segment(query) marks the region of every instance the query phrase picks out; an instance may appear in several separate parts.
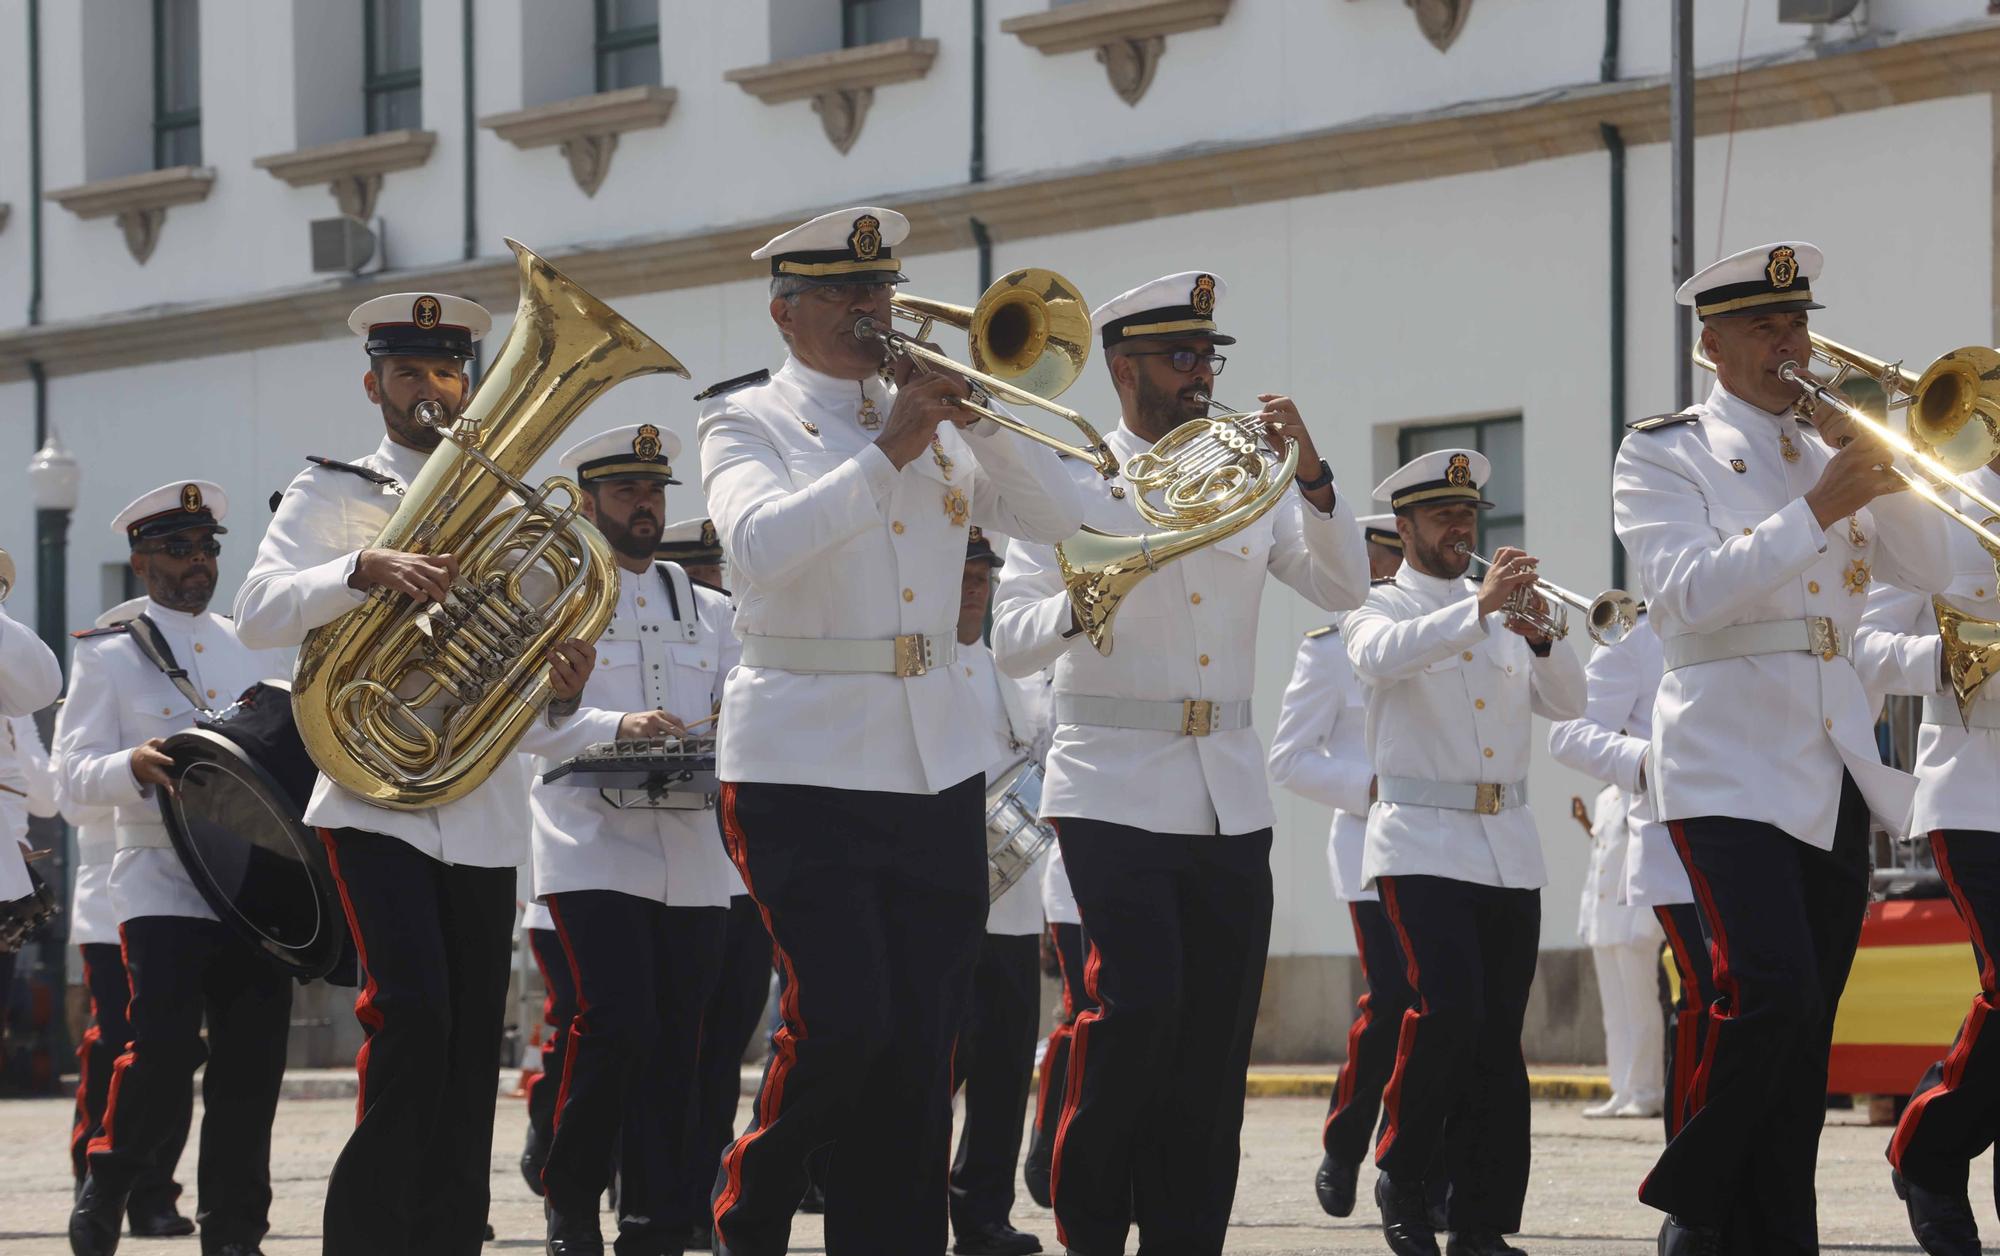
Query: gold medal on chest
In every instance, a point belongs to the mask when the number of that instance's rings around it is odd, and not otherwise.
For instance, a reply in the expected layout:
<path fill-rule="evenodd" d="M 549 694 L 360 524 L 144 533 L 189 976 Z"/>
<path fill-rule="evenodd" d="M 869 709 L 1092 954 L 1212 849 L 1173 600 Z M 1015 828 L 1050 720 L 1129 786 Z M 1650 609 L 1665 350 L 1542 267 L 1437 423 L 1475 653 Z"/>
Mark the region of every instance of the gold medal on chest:
<path fill-rule="evenodd" d="M 872 431 L 878 430 L 882 424 L 882 417 L 874 401 L 867 395 L 863 385 L 857 423 L 865 430 Z"/>
<path fill-rule="evenodd" d="M 944 510 L 952 526 L 962 526 L 967 522 L 969 515 L 969 505 L 967 497 L 961 488 L 948 487 L 942 498 Z"/>
<path fill-rule="evenodd" d="M 1800 452 L 1792 442 L 1788 433 L 1780 432 L 1778 437 L 1783 458 L 1788 462 L 1797 462 L 1800 458 Z"/>
<path fill-rule="evenodd" d="M 800 422 L 804 430 L 810 435 L 816 437 L 819 435 L 819 430 L 816 424 L 809 420 L 801 418 Z"/>
<path fill-rule="evenodd" d="M 955 463 L 944 451 L 940 438 L 933 436 L 931 443 L 931 447 L 933 459 L 940 469 L 943 476 L 947 481 L 951 479 Z"/>
<path fill-rule="evenodd" d="M 1843 580 L 1844 585 L 1849 595 L 1865 595 L 1869 586 L 1871 578 L 1871 567 L 1864 559 L 1855 558 L 1849 565 Z"/>
<path fill-rule="evenodd" d="M 1859 530 L 1857 518 L 1850 515 L 1847 520 L 1848 539 L 1851 545 L 1857 548 L 1867 545 L 1869 539 Z"/>

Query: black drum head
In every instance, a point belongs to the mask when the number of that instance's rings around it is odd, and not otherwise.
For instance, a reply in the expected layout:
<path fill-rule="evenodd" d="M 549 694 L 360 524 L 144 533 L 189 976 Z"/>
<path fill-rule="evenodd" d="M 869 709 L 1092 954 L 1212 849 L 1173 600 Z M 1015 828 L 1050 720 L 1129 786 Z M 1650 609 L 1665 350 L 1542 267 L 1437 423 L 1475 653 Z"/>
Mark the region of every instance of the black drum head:
<path fill-rule="evenodd" d="M 270 773 L 229 739 L 206 729 L 191 729 L 167 737 L 162 747 L 173 759 L 174 794 L 158 791 L 162 816 L 175 849 L 194 884 L 216 914 L 283 972 L 303 980 L 327 976 L 341 959 L 346 926 L 326 855 L 315 832 L 300 820 L 300 807 Z"/>

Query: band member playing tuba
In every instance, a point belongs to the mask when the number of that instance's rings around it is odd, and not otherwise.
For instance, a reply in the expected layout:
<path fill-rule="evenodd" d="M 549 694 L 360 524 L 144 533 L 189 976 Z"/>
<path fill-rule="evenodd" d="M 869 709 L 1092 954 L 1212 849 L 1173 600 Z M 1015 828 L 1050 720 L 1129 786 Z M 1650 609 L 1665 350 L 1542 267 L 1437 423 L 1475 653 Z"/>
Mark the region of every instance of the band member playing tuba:
<path fill-rule="evenodd" d="M 1367 564 L 1355 518 L 1292 400 L 1265 393 L 1257 419 L 1273 449 L 1297 445 L 1297 483 L 1250 525 L 1162 567 L 1128 593 L 1113 652 L 1094 650 L 1075 617 L 1057 556 L 1047 545 L 1014 544 L 998 596 L 993 638 L 1001 668 L 1020 677 L 1054 665 L 1054 736 L 1041 805 L 1054 822 L 1091 951 L 1100 1007 L 1077 1018 L 1068 1092 L 1051 1166 L 1053 1205 L 1064 1244 L 1092 1256 L 1121 1252 L 1135 1220 L 1143 1243 L 1193 1253 L 1221 1251 L 1235 1189 L 1245 1078 L 1274 902 L 1269 854 L 1274 816 L 1250 709 L 1258 615 L 1266 582 L 1274 575 L 1324 610 L 1352 608 L 1366 592 Z M 1186 422 L 1205 418 L 1225 336 L 1213 317 L 1227 287 L 1212 273 L 1189 271 L 1154 280 L 1114 298 L 1094 312 L 1124 421 L 1105 438 L 1123 464 Z M 1090 525 L 1117 535 L 1146 532 L 1129 481 L 1094 488 Z"/>
<path fill-rule="evenodd" d="M 711 389 L 699 429 L 706 499 L 729 557 L 744 662 L 728 676 L 718 731 L 724 832 L 733 858 L 768 925 L 786 984 L 774 1055 L 758 1097 L 756 1124 L 725 1152 L 713 1200 L 716 1251 L 751 1256 L 785 1251 L 810 1152 L 832 1143 L 825 1229 L 831 1254 L 937 1251 L 945 1244 L 950 1050 L 977 957 L 987 901 L 982 778 L 992 750 L 986 731 L 966 722 L 976 704 L 953 638 L 969 524 L 1051 543 L 1073 532 L 1083 517 L 1079 491 L 1054 455 L 959 407 L 969 388 L 956 374 L 918 371 L 900 354 L 888 383 L 880 342 L 856 336 L 861 319 L 886 327 L 907 221 L 892 210 L 864 206 L 822 216 L 777 237 L 753 255 L 771 262 L 770 316 L 789 350 L 782 368 Z"/>

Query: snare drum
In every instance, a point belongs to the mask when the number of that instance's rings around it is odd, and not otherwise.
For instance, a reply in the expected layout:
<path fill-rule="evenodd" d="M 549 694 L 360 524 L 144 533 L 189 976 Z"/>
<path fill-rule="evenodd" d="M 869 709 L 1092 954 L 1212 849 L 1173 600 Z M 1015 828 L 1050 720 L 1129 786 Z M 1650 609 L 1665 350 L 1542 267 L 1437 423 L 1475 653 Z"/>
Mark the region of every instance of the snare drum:
<path fill-rule="evenodd" d="M 994 777 L 987 786 L 985 817 L 989 866 L 989 902 L 996 901 L 1025 876 L 1057 836 L 1055 828 L 1038 819 L 1044 780 L 1041 764 L 1025 757 Z"/>

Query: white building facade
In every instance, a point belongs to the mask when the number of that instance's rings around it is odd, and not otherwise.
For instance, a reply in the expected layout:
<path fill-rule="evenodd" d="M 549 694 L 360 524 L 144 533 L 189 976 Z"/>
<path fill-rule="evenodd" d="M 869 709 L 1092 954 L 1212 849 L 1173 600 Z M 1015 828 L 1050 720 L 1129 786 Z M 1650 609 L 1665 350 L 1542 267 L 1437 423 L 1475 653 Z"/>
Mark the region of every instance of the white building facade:
<path fill-rule="evenodd" d="M 504 330 L 515 299 L 505 236 L 539 250 L 674 351 L 696 377 L 628 382 L 593 407 L 580 431 L 641 419 L 678 431 L 693 460 L 694 388 L 781 361 L 755 245 L 815 212 L 864 201 L 901 208 L 915 225 L 902 254 L 913 292 L 970 304 L 982 275 L 1030 264 L 1061 270 L 1095 301 L 1169 270 L 1209 269 L 1228 279 L 1226 400 L 1279 391 L 1297 398 L 1345 492 L 1358 496 L 1410 452 L 1476 442 L 1497 465 L 1487 542 L 1521 541 L 1563 585 L 1593 593 L 1613 578 L 1608 474 L 1621 421 L 1674 408 L 1667 16 L 1663 0 L 494 0 L 0 0 L 0 541 L 22 564 L 14 610 L 36 605 L 35 520 L 24 469 L 45 423 L 79 459 L 82 492 L 67 547 L 68 622 L 80 626 L 123 593 L 124 544 L 107 522 L 137 492 L 181 475 L 220 481 L 234 503 L 221 576 L 225 600 L 250 563 L 267 498 L 313 454 L 353 458 L 380 439 L 346 311 L 383 291 L 439 289 L 487 302 Z M 1830 25 L 1780 21 L 1791 0 L 1697 0 L 1696 262 L 1768 239 L 1802 236 L 1828 252 L 1817 325 L 1841 340 L 1914 363 L 1996 335 L 1995 90 L 2000 87 L 2000 25 L 1977 0 L 1865 0 Z M 1338 1056 L 1353 979 L 1352 941 L 1325 874 L 1326 811 L 1281 793 L 1274 860 L 1279 898 L 1259 1050 L 1267 1058 Z M 1568 809 L 1595 788 L 1542 756 L 1531 785 L 1551 873 L 1533 1057 L 1589 1059 L 1599 1033 L 1574 917 L 1589 846 Z M 1258 644 L 1257 720 L 1267 740 L 1298 640 L 1322 615 L 1274 584 Z M 345 214 L 377 237 L 377 259 L 360 275 L 315 273 L 309 224 Z M 1117 405 L 1096 362 L 1064 401 L 1108 425 Z M 692 464 L 669 512 L 701 513 Z"/>

